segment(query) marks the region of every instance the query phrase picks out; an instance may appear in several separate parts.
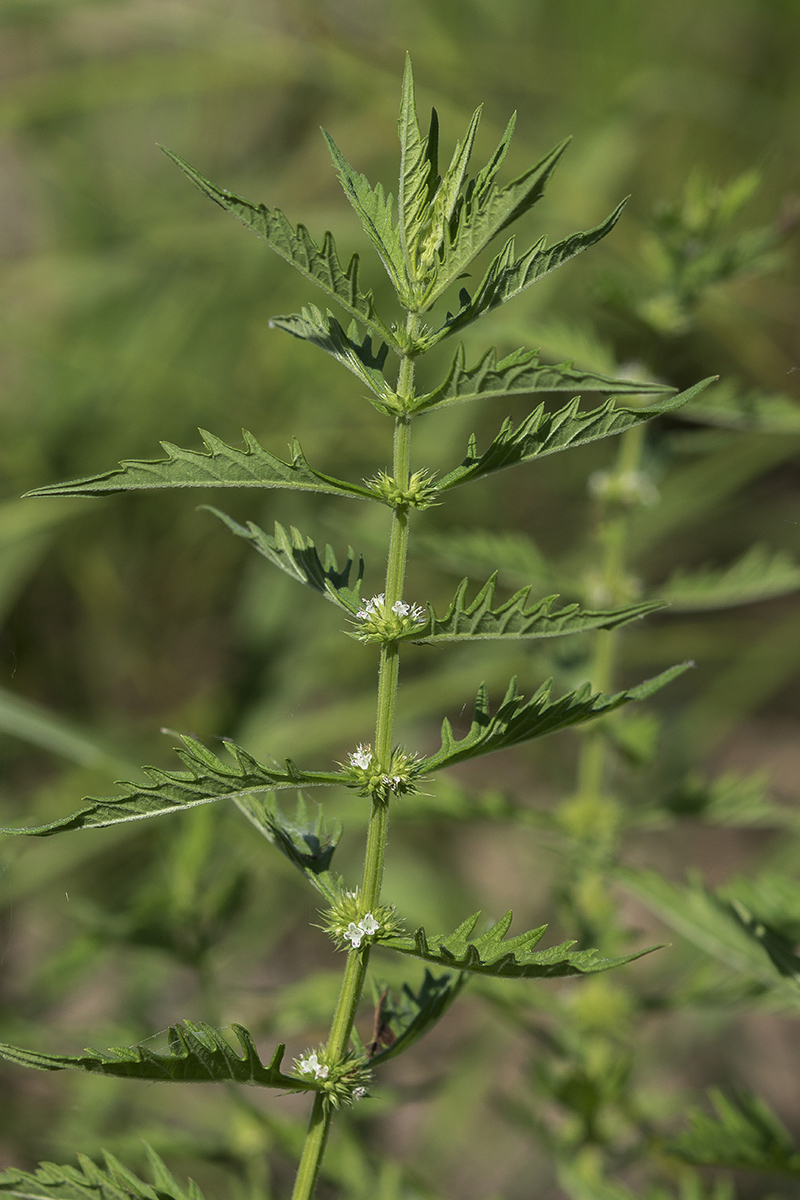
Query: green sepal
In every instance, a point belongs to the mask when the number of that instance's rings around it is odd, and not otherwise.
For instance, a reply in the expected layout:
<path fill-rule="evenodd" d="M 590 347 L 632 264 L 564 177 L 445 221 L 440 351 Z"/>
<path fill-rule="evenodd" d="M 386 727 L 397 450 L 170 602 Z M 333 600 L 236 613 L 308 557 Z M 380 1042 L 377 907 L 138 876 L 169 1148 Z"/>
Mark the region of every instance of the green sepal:
<path fill-rule="evenodd" d="M 589 682 L 551 702 L 552 680 L 545 682 L 527 703 L 519 692 L 516 677 L 512 679 L 497 712 L 490 718 L 488 695 L 485 685 L 481 685 L 476 698 L 471 729 L 460 739 L 455 738 L 450 722 L 446 719 L 442 722 L 440 751 L 418 764 L 418 774 L 423 775 L 496 750 L 502 749 L 588 721 L 609 713 L 630 702 L 646 699 L 693 666 L 690 661 L 675 666 L 633 688 L 610 695 L 592 692 Z"/>
<path fill-rule="evenodd" d="M 571 362 L 552 365 L 539 363 L 540 350 L 519 349 L 498 360 L 495 348 L 487 350 L 473 368 L 466 368 L 464 346 L 459 344 L 446 378 L 435 390 L 416 399 L 411 407 L 411 411 L 428 411 L 481 398 L 490 399 L 521 393 L 567 391 L 575 393 L 649 394 L 675 390 L 661 383 L 618 379 L 594 372 L 575 369 Z"/>
<path fill-rule="evenodd" d="M 300 313 L 272 317 L 269 325 L 320 347 L 352 372 L 373 394 L 369 401 L 381 412 L 396 414 L 401 410 L 396 394 L 382 373 L 389 347 L 384 341 L 374 353 L 369 333 L 362 338 L 354 321 L 346 332 L 331 312 L 322 313 L 315 305 L 304 306 Z"/>
<path fill-rule="evenodd" d="M 234 534 L 249 541 L 260 554 L 291 577 L 315 590 L 350 615 L 355 615 L 360 605 L 360 591 L 364 568 L 363 558 L 359 560 L 355 587 L 348 586 L 355 558 L 352 548 L 348 548 L 347 559 L 341 571 L 332 547 L 326 545 L 322 559 L 312 540 L 291 526 L 289 532 L 276 521 L 273 535 L 269 535 L 252 522 L 242 525 L 214 506 L 202 506 L 225 524 Z"/>
<path fill-rule="evenodd" d="M 657 589 L 659 595 L 676 611 L 702 611 L 744 605 L 787 594 L 800 589 L 800 565 L 785 551 L 773 552 L 762 546 L 754 546 L 735 562 L 721 569 L 706 567 L 688 571 L 679 568 Z"/>
<path fill-rule="evenodd" d="M 104 1169 L 82 1154 L 77 1154 L 78 1167 L 42 1162 L 34 1173 L 11 1168 L 0 1173 L 0 1193 L 23 1200 L 204 1200 L 202 1192 L 194 1181 L 189 1180 L 185 1188 L 179 1185 L 155 1151 L 145 1143 L 144 1147 L 153 1179 L 152 1184 L 148 1184 L 125 1167 L 109 1152 L 103 1151 Z"/>
<path fill-rule="evenodd" d="M 206 451 L 185 450 L 167 442 L 160 442 L 168 458 L 157 460 L 123 460 L 117 468 L 103 474 L 33 489 L 27 496 L 90 495 L 169 488 L 206 487 L 243 487 L 284 488 L 370 499 L 381 499 L 367 488 L 342 481 L 313 470 L 309 465 L 297 440 L 293 439 L 291 445 L 291 461 L 285 461 L 264 450 L 249 431 L 243 430 L 244 450 L 232 447 L 201 428 L 200 432 Z"/>
<path fill-rule="evenodd" d="M 286 1046 L 279 1044 L 268 1063 L 262 1063 L 250 1033 L 237 1023 L 231 1025 L 243 1053 L 239 1054 L 214 1026 L 185 1020 L 181 1025 L 171 1026 L 167 1031 L 169 1048 L 167 1052 L 155 1051 L 144 1045 L 112 1048 L 104 1052 L 88 1049 L 83 1055 L 65 1056 L 40 1053 L 0 1043 L 0 1056 L 19 1065 L 45 1071 L 76 1070 L 110 1077 L 163 1082 L 193 1083 L 230 1082 L 297 1091 L 314 1090 L 312 1085 L 281 1072 L 280 1068 Z"/>
<path fill-rule="evenodd" d="M 331 859 L 341 837 L 342 827 L 338 820 L 328 829 L 320 807 L 315 818 L 310 818 L 305 798 L 298 793 L 295 820 L 290 820 L 281 812 L 272 796 L 251 795 L 237 798 L 234 802 L 256 829 L 292 863 L 327 900 L 333 902 L 338 895 L 337 882 L 329 871 Z"/>
<path fill-rule="evenodd" d="M 388 989 L 383 989 L 376 1008 L 376 1028 L 377 1042 L 371 1043 L 367 1049 L 371 1066 L 383 1063 L 398 1056 L 418 1041 L 442 1018 L 461 990 L 467 978 L 466 973 L 448 974 L 436 977 L 427 969 L 422 983 L 416 992 L 405 982 L 399 997 L 393 997 Z"/>
<path fill-rule="evenodd" d="M 311 786 L 340 784 L 343 780 L 338 772 L 303 772 L 288 758 L 284 770 L 262 764 L 233 742 L 226 739 L 225 744 L 232 761 L 221 760 L 192 736 L 181 735 L 183 746 L 175 751 L 189 769 L 185 771 L 167 771 L 153 767 L 143 767 L 144 772 L 153 782 L 146 785 L 119 781 L 124 793 L 115 797 L 87 798 L 87 806 L 66 817 L 35 827 L 0 830 L 0 834 L 18 834 L 42 836 L 79 829 L 96 828 L 173 813 L 222 799 L 236 799 L 249 794 L 288 788 L 295 789 Z"/>
<path fill-rule="evenodd" d="M 550 978 L 591 974 L 626 964 L 660 947 L 654 946 L 627 956 L 612 959 L 604 958 L 597 949 L 573 950 L 575 939 L 542 951 L 534 949 L 546 932 L 546 925 L 511 938 L 505 937 L 512 920 L 511 911 L 477 938 L 471 937 L 480 916 L 479 911 L 466 919 L 453 933 L 445 935 L 429 935 L 422 926 L 409 936 L 377 937 L 377 944 L 452 969 L 498 977 L 525 978 Z"/>
<path fill-rule="evenodd" d="M 223 189 L 218 188 L 178 155 L 162 147 L 167 155 L 195 184 L 201 192 L 238 218 L 273 250 L 324 291 L 354 318 L 375 334 L 395 348 L 397 344 L 390 330 L 376 314 L 371 292 L 362 292 L 359 285 L 359 260 L 356 254 L 352 255 L 346 268 L 342 268 L 331 232 L 326 232 L 320 247 L 311 237 L 304 225 L 293 226 L 279 209 L 270 209 L 264 204 L 255 205 Z"/>
<path fill-rule="evenodd" d="M 386 194 L 380 182 L 373 187 L 364 175 L 354 170 L 344 157 L 329 133 L 324 128 L 322 132 L 345 194 L 359 218 L 363 228 L 378 253 L 396 292 L 401 299 L 407 296 L 405 272 L 399 232 L 393 221 L 393 196 Z"/>
<path fill-rule="evenodd" d="M 521 638 L 545 638 L 567 635 L 590 630 L 616 628 L 660 609 L 661 603 L 645 602 L 617 609 L 597 611 L 582 610 L 576 602 L 553 611 L 559 595 L 552 595 L 539 599 L 531 607 L 526 607 L 531 588 L 526 586 L 497 608 L 492 608 L 497 580 L 495 572 L 470 603 L 465 599 L 470 580 L 464 578 L 459 585 L 446 613 L 438 619 L 431 604 L 427 604 L 428 624 L 418 631 L 408 633 L 404 639 L 419 644 L 434 644 L 470 639 Z"/>
<path fill-rule="evenodd" d="M 547 412 L 543 403 L 515 428 L 509 418 L 505 421 L 499 433 L 482 455 L 478 453 L 475 436 L 471 437 L 465 458 L 460 465 L 437 481 L 438 492 L 442 492 L 469 481 L 484 477 L 494 472 L 609 436 L 619 434 L 645 421 L 674 412 L 705 389 L 717 377 L 709 377 L 683 392 L 645 407 L 628 407 L 618 404 L 613 398 L 587 412 L 579 412 L 580 400 L 579 396 L 557 412 Z"/>
<path fill-rule="evenodd" d="M 443 326 L 425 339 L 424 348 L 427 349 L 473 322 L 481 316 L 507 302 L 584 250 L 595 244 L 610 233 L 621 216 L 626 200 L 622 202 L 602 223 L 590 230 L 575 233 L 548 247 L 545 238 L 541 238 L 522 256 L 516 257 L 515 237 L 511 237 L 497 256 L 493 259 L 473 297 L 464 287 L 459 294 L 461 307 L 453 314 L 449 313 Z"/>
<path fill-rule="evenodd" d="M 759 1096 L 740 1091 L 733 1100 L 715 1088 L 708 1092 L 714 1111 L 713 1116 L 695 1108 L 687 1113 L 690 1130 L 669 1140 L 665 1147 L 668 1152 L 686 1162 L 696 1165 L 778 1173 L 800 1178 L 800 1147 L 767 1104 Z"/>

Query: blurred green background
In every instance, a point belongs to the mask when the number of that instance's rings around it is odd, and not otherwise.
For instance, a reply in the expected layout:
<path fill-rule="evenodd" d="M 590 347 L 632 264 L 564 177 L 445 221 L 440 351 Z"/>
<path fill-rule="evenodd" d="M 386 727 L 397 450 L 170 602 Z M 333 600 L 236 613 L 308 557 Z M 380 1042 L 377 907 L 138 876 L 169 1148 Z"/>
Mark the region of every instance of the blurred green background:
<path fill-rule="evenodd" d="M 0 249 L 3 289 L 0 550 L 0 712 L 3 824 L 27 822 L 69 811 L 142 762 L 175 765 L 160 727 L 234 738 L 252 751 L 326 768 L 372 729 L 375 656 L 341 636 L 339 614 L 270 569 L 197 505 L 209 500 L 268 529 L 278 519 L 343 552 L 349 543 L 367 558 L 367 594 L 378 590 L 386 518 L 353 504 L 279 492 L 19 501 L 26 488 L 109 469 L 121 458 L 157 458 L 159 438 L 196 448 L 198 425 L 237 445 L 242 425 L 278 455 L 296 434 L 314 467 L 358 480 L 388 463 L 390 427 L 329 358 L 267 326 L 269 317 L 318 300 L 288 266 L 191 188 L 156 145 L 175 150 L 220 186 L 279 207 L 318 237 L 333 227 L 341 253 L 364 252 L 363 274 L 384 310 L 392 301 L 327 160 L 321 124 L 360 170 L 392 187 L 397 168 L 395 124 L 404 51 L 413 55 L 421 120 L 436 105 L 445 157 L 476 104 L 485 101 L 478 159 L 491 152 L 512 109 L 520 113 L 506 177 L 519 173 L 569 133 L 575 140 L 526 230 L 554 238 L 598 223 L 626 193 L 632 200 L 611 237 L 469 335 L 470 359 L 492 340 L 505 352 L 523 344 L 609 371 L 634 360 L 684 388 L 708 373 L 795 404 L 800 380 L 800 299 L 797 252 L 800 7 L 792 0 L 603 0 L 297 0 L 290 6 L 252 0 L 3 0 L 0 4 Z M 309 898 L 283 865 L 252 844 L 239 817 L 213 807 L 166 829 L 136 828 L 2 847 L 1 1038 L 52 1051 L 134 1042 L 183 1017 L 242 1021 L 268 1042 L 288 1037 L 293 1053 L 322 1036 L 336 977 Z M 800 613 L 791 596 L 740 609 L 645 624 L 624 641 L 631 680 L 690 656 L 699 668 L 664 701 L 687 761 L 747 771 L 770 765 L 779 799 L 798 800 Z M 222 1196 L 230 1187 L 217 1168 L 233 1167 L 245 1195 L 267 1187 L 262 1149 L 271 1144 L 278 1185 L 292 1156 L 294 1102 L 269 1100 L 257 1114 L 194 1087 L 178 1113 L 170 1090 L 6 1072 L 0 1110 L 0 1164 L 22 1166 L 104 1146 L 136 1156 L 142 1135 Z M 655 587 L 679 564 L 730 563 L 754 542 L 796 554 L 800 545 L 797 413 L 777 435 L 677 431 L 660 446 L 664 504 L 638 538 L 642 576 Z M 376 1146 L 415 1163 L 420 1179 L 458 1196 L 522 1195 L 533 1146 L 488 1116 L 491 1064 L 509 1057 L 508 1032 L 489 1021 L 473 1054 L 469 1018 L 453 1015 L 433 1055 L 397 1069 L 401 1117 L 364 1116 Z M 462 573 L 484 580 L 494 564 L 462 530 L 509 531 L 502 583 L 529 583 L 533 548 L 569 557 L 590 514 L 585 478 L 612 461 L 614 445 L 600 444 L 464 492 L 430 516 L 411 566 L 411 599 L 446 600 Z M 521 922 L 554 919 L 546 898 L 556 865 L 543 853 L 530 855 L 503 824 L 447 825 L 446 798 L 428 823 L 407 814 L 392 843 L 386 891 L 411 921 L 456 923 L 473 907 L 499 914 L 513 903 Z M 700 177 L 721 185 L 754 169 L 762 176 L 736 227 L 772 228 L 777 248 L 769 267 L 705 289 L 685 330 L 653 289 L 647 237 L 654 211 Z M 498 690 L 517 669 L 528 688 L 554 669 L 567 683 L 581 677 L 587 656 L 580 646 L 545 664 L 538 651 L 447 652 L 434 684 L 423 651 L 409 653 L 401 696 L 403 737 L 429 747 L 439 718 L 470 703 L 481 677 Z M 546 800 L 572 788 L 573 741 L 481 768 L 480 786 Z M 454 466 L 474 428 L 486 439 L 507 413 L 460 409 L 419 422 L 415 465 Z M 712 845 L 690 830 L 636 852 L 713 871 L 748 863 L 768 835 L 733 833 Z M 733 1069 L 730 1046 L 688 1069 L 698 1087 Z M 357 864 L 362 813 L 346 801 L 342 866 Z"/>

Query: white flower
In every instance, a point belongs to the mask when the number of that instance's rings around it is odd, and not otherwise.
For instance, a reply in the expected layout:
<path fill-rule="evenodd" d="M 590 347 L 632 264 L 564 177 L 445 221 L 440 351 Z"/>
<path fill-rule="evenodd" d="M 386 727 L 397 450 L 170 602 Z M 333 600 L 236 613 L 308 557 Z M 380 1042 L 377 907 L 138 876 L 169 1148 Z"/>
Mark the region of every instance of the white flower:
<path fill-rule="evenodd" d="M 369 744 L 359 744 L 354 752 L 349 754 L 349 759 L 350 765 L 358 768 L 364 770 L 368 768 L 372 760 L 372 755 Z"/>
<path fill-rule="evenodd" d="M 354 1101 L 358 1101 L 364 1098 L 367 1094 L 367 1090 L 364 1086 L 359 1086 L 354 1088 L 352 1092 L 352 1098 Z"/>
<path fill-rule="evenodd" d="M 361 926 L 361 922 L 358 923 L 350 922 L 347 930 L 342 937 L 351 942 L 353 948 L 359 948 L 365 932 Z"/>
<path fill-rule="evenodd" d="M 353 948 L 359 948 L 365 936 L 371 936 L 377 932 L 380 926 L 370 911 L 357 922 L 350 922 L 346 931 L 342 936 L 352 944 Z"/>
<path fill-rule="evenodd" d="M 424 613 L 423 609 L 417 605 L 409 605 L 408 603 L 398 600 L 392 607 L 392 612 L 396 615 L 402 617 L 410 616 L 413 621 L 418 621 L 423 617 Z"/>
<path fill-rule="evenodd" d="M 374 596 L 365 602 L 360 610 L 356 614 L 358 619 L 365 620 L 375 613 L 379 608 L 383 606 L 385 598 L 385 593 L 381 593 Z"/>
<path fill-rule="evenodd" d="M 321 1064 L 320 1065 L 316 1051 L 305 1057 L 301 1057 L 298 1062 L 298 1070 L 302 1073 L 309 1073 L 314 1075 L 315 1079 L 324 1079 L 328 1077 L 329 1069 L 327 1065 Z"/>

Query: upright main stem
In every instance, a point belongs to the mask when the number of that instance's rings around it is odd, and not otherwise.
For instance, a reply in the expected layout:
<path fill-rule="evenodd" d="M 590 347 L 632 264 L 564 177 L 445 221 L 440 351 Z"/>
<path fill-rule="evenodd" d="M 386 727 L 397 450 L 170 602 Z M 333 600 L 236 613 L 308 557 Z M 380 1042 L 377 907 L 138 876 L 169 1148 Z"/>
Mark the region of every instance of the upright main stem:
<path fill-rule="evenodd" d="M 327 1045 L 327 1056 L 332 1063 L 342 1058 L 348 1049 L 356 1012 L 363 989 L 371 947 L 366 943 L 349 951 Z M 397 641 L 381 644 L 378 686 L 376 724 L 373 753 L 375 762 L 388 774 L 391 762 L 395 711 L 399 672 L 399 649 Z M 372 793 L 361 894 L 364 912 L 371 911 L 379 906 L 389 819 L 389 802 L 383 791 Z M 322 1093 L 317 1092 L 291 1200 L 311 1200 L 320 1170 L 333 1112 Z M 405 578 L 408 540 L 408 509 L 401 504 L 393 509 L 383 600 L 388 611 L 402 597 Z M 393 477 L 399 489 L 407 490 L 410 470 L 410 418 L 402 413 L 395 418 L 393 449 Z M 401 400 L 412 397 L 414 382 L 414 357 L 405 353 L 401 358 L 396 391 Z M 408 313 L 406 330 L 412 342 L 418 331 L 420 320 L 418 314 Z"/>
<path fill-rule="evenodd" d="M 602 603 L 612 608 L 626 600 L 626 559 L 629 519 L 628 508 L 604 500 L 599 522 L 598 540 L 602 547 L 601 576 Z M 591 729 L 584 738 L 578 764 L 578 793 L 584 799 L 601 800 L 607 761 L 606 742 L 599 730 Z M 619 638 L 618 630 L 601 630 L 596 633 L 591 675 L 593 687 L 602 692 L 609 692 L 613 689 Z M 644 439 L 644 426 L 639 424 L 621 435 L 614 476 L 617 480 L 640 472 Z"/>

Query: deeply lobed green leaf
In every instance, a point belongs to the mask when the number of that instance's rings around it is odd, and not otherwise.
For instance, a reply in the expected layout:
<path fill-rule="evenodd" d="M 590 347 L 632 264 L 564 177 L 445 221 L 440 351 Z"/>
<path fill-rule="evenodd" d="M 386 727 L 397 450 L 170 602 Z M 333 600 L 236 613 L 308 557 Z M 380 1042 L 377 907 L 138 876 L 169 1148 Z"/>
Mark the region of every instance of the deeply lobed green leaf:
<path fill-rule="evenodd" d="M 295 817 L 292 821 L 280 811 L 273 796 L 251 795 L 237 797 L 234 802 L 255 828 L 302 872 L 317 890 L 333 904 L 339 895 L 329 868 L 332 857 L 340 839 L 342 830 L 341 823 L 337 821 L 331 828 L 327 827 L 321 807 L 314 818 L 309 816 L 308 807 L 302 794 L 298 794 Z"/>
<path fill-rule="evenodd" d="M 743 605 L 783 595 L 800 589 L 800 566 L 790 554 L 782 551 L 772 552 L 761 546 L 754 546 L 735 562 L 727 567 L 719 569 L 708 567 L 687 571 L 680 569 L 674 572 L 665 583 L 658 588 L 659 595 L 676 611 L 703 611 Z"/>
<path fill-rule="evenodd" d="M 456 739 L 449 721 L 445 718 L 441 732 L 441 749 L 419 764 L 419 774 L 426 774 L 478 756 L 525 742 L 602 716 L 632 701 L 646 699 L 694 665 L 686 661 L 635 687 L 612 695 L 592 693 L 589 682 L 554 701 L 550 700 L 552 681 L 544 683 L 527 703 L 519 692 L 516 677 L 512 679 L 496 713 L 490 717 L 487 689 L 482 684 L 477 695 L 470 730 L 460 739 Z"/>
<path fill-rule="evenodd" d="M 291 462 L 283 461 L 264 449 L 248 431 L 243 431 L 245 450 L 232 448 L 207 431 L 200 430 L 206 452 L 185 450 L 166 442 L 160 443 L 168 454 L 166 459 L 147 461 L 123 460 L 118 468 L 100 475 L 42 487 L 29 492 L 29 496 L 90 495 L 169 488 L 204 487 L 243 487 L 284 488 L 353 497 L 379 499 L 378 495 L 367 488 L 342 481 L 315 471 L 309 465 L 297 441 L 293 439 Z"/>
<path fill-rule="evenodd" d="M 279 1045 L 268 1063 L 262 1063 L 250 1033 L 237 1023 L 231 1026 L 240 1044 L 241 1056 L 217 1030 L 208 1024 L 185 1021 L 181 1026 L 171 1026 L 167 1032 L 169 1048 L 167 1052 L 155 1051 L 144 1045 L 112 1048 L 104 1052 L 88 1050 L 83 1055 L 71 1056 L 44 1054 L 0 1043 L 0 1056 L 19 1065 L 45 1071 L 76 1070 L 110 1077 L 145 1080 L 153 1082 L 229 1082 L 289 1090 L 313 1090 L 313 1085 L 282 1073 L 280 1068 L 286 1047 Z"/>
<path fill-rule="evenodd" d="M 466 457 L 460 465 L 437 481 L 437 490 L 442 492 L 464 483 L 513 466 L 623 432 L 650 419 L 672 413 L 699 395 L 716 377 L 710 377 L 679 394 L 645 407 L 636 408 L 618 405 L 613 398 L 589 412 L 579 412 L 580 398 L 576 398 L 560 410 L 550 413 L 541 405 L 515 428 L 510 420 L 505 421 L 498 435 L 483 454 L 478 454 L 475 436 L 470 439 Z"/>
<path fill-rule="evenodd" d="M 534 949 L 546 932 L 546 925 L 511 938 L 505 938 L 513 917 L 511 912 L 478 937 L 471 937 L 481 913 L 470 916 L 453 933 L 445 935 L 429 935 L 421 926 L 410 936 L 395 935 L 376 939 L 378 943 L 403 953 L 456 970 L 500 977 L 523 978 L 553 978 L 597 973 L 628 963 L 658 947 L 652 947 L 628 956 L 612 959 L 604 958 L 597 949 L 573 950 L 574 940 L 540 951 Z"/>
<path fill-rule="evenodd" d="M 466 601 L 469 579 L 462 580 L 446 613 L 440 618 L 436 617 L 433 606 L 428 604 L 428 624 L 417 632 L 409 633 L 406 638 L 416 644 L 437 644 L 465 639 L 538 638 L 556 637 L 596 629 L 616 628 L 664 607 L 659 603 L 646 602 L 613 610 L 595 611 L 582 609 L 575 602 L 553 612 L 553 606 L 559 598 L 556 594 L 545 597 L 526 607 L 531 587 L 522 588 L 503 604 L 493 608 L 497 577 L 495 572 L 470 603 Z"/>
<path fill-rule="evenodd" d="M 376 249 L 398 295 L 403 299 L 407 292 L 404 264 L 399 232 L 393 222 L 393 197 L 385 194 L 380 182 L 373 188 L 365 176 L 355 171 L 345 158 L 328 132 L 322 131 L 345 194 L 358 216 L 365 231 Z"/>
<path fill-rule="evenodd" d="M 461 990 L 467 977 L 464 973 L 442 975 L 436 979 L 427 969 L 423 981 L 417 992 L 405 983 L 399 998 L 392 997 L 387 987 L 378 1003 L 373 1041 L 367 1049 L 371 1064 L 383 1063 L 407 1050 L 423 1036 L 442 1018 Z"/>
<path fill-rule="evenodd" d="M 376 399 L 371 401 L 380 412 L 398 412 L 398 399 L 382 373 L 388 351 L 387 343 L 383 342 L 378 351 L 374 354 L 370 335 L 361 338 L 354 321 L 347 333 L 330 312 L 324 314 L 314 306 L 305 306 L 300 314 L 272 317 L 270 326 L 285 331 L 298 338 L 310 342 L 324 350 L 348 369 L 368 387 Z"/>
<path fill-rule="evenodd" d="M 601 224 L 589 230 L 575 233 L 548 247 L 545 238 L 540 239 L 520 257 L 516 256 L 515 237 L 511 237 L 497 256 L 493 259 L 473 297 L 464 287 L 459 296 L 461 306 L 455 314 L 449 314 L 445 323 L 440 329 L 426 338 L 423 345 L 428 348 L 470 324 L 482 316 L 510 300 L 609 234 L 621 216 L 626 201 L 623 201 Z"/>
<path fill-rule="evenodd" d="M 341 571 L 331 546 L 327 545 L 321 559 L 313 541 L 292 526 L 288 532 L 276 521 L 274 535 L 269 535 L 252 522 L 242 525 L 226 514 L 210 505 L 205 508 L 220 519 L 233 533 L 249 541 L 260 554 L 291 577 L 313 589 L 351 615 L 355 614 L 360 604 L 360 591 L 364 565 L 360 558 L 355 586 L 349 586 L 354 560 L 353 548 L 348 548 L 348 559 Z"/>
<path fill-rule="evenodd" d="M 564 391 L 585 393 L 646 394 L 675 390 L 661 383 L 617 379 L 594 372 L 575 369 L 570 362 L 553 365 L 539 363 L 539 351 L 519 349 L 498 360 L 496 350 L 487 350 L 473 368 L 466 368 L 464 346 L 459 345 L 445 380 L 433 391 L 416 399 L 412 411 L 427 411 L 478 399 L 493 399 L 515 394 Z"/>
<path fill-rule="evenodd" d="M 176 750 L 189 771 L 165 771 L 159 768 L 145 767 L 144 771 L 153 782 L 148 784 L 120 783 L 124 790 L 119 797 L 87 798 L 87 806 L 66 817 L 35 827 L 12 829 L 0 829 L 0 833 L 42 836 L 79 829 L 104 827 L 120 823 L 165 815 L 222 799 L 236 799 L 258 792 L 342 783 L 341 775 L 331 772 L 303 772 L 288 758 L 284 770 L 262 764 L 233 742 L 225 741 L 231 762 L 220 759 L 194 738 L 182 736 L 183 747 Z"/>
<path fill-rule="evenodd" d="M 747 907 L 714 894 L 697 878 L 682 886 L 670 883 L 652 871 L 625 869 L 618 869 L 618 877 L 624 886 L 640 899 L 669 926 L 738 975 L 754 980 L 781 1001 L 795 1008 L 800 1002 L 800 958 L 794 953 L 793 942 L 752 914 Z"/>
<path fill-rule="evenodd" d="M 674 1138 L 667 1145 L 668 1151 L 687 1162 L 698 1165 L 781 1173 L 800 1179 L 800 1147 L 767 1104 L 759 1097 L 742 1091 L 733 1099 L 727 1097 L 717 1088 L 709 1092 L 714 1111 L 713 1115 L 694 1108 L 688 1114 L 690 1129 Z"/>
<path fill-rule="evenodd" d="M 186 1188 L 179 1186 L 159 1156 L 145 1143 L 145 1149 L 153 1178 L 152 1184 L 147 1183 L 133 1174 L 108 1152 L 103 1151 L 104 1170 L 84 1155 L 77 1154 L 78 1167 L 42 1162 L 34 1173 L 11 1168 L 0 1174 L 0 1194 L 16 1197 L 20 1200 L 203 1200 L 203 1193 L 191 1179 Z"/>
<path fill-rule="evenodd" d="M 395 348 L 397 344 L 394 336 L 375 311 L 372 292 L 361 292 L 358 279 L 359 263 L 358 256 L 354 254 L 345 269 L 341 266 L 332 235 L 326 231 L 321 247 L 316 243 L 302 224 L 294 228 L 282 212 L 262 204 L 255 205 L 211 183 L 187 162 L 169 150 L 164 151 L 205 195 L 236 216 L 272 249 L 335 300 L 354 318 L 358 320 L 373 333 Z"/>

